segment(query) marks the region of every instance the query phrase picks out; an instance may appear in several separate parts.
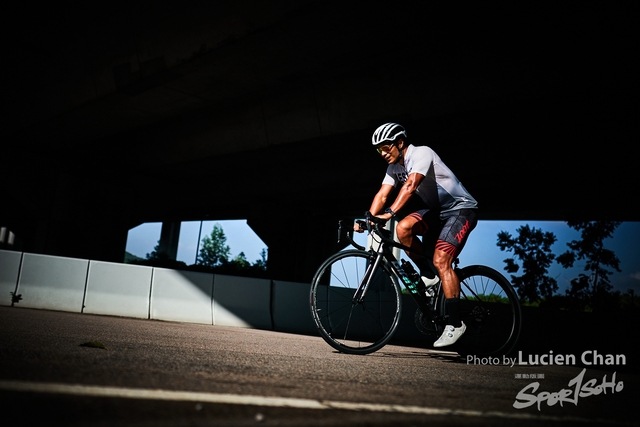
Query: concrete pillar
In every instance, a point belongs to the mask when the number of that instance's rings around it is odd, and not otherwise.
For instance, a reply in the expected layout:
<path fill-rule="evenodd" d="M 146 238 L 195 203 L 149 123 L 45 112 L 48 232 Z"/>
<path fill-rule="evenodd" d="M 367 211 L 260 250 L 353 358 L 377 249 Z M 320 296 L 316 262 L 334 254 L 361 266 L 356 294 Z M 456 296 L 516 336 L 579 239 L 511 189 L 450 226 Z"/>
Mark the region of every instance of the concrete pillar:
<path fill-rule="evenodd" d="M 16 241 L 14 233 L 6 227 L 0 227 L 0 249 L 15 249 Z"/>
<path fill-rule="evenodd" d="M 181 221 L 169 221 L 162 223 L 161 233 L 159 245 L 159 252 L 164 254 L 171 260 L 176 260 L 180 233 Z"/>
<path fill-rule="evenodd" d="M 267 274 L 272 279 L 306 283 L 310 283 L 317 269 L 324 260 L 334 253 L 342 249 L 347 242 L 337 243 L 337 234 L 338 220 L 329 219 L 325 217 L 320 219 L 303 215 L 295 216 L 286 219 L 280 218 L 268 218 L 263 215 L 261 217 L 248 220 L 248 224 L 265 243 L 268 247 Z"/>

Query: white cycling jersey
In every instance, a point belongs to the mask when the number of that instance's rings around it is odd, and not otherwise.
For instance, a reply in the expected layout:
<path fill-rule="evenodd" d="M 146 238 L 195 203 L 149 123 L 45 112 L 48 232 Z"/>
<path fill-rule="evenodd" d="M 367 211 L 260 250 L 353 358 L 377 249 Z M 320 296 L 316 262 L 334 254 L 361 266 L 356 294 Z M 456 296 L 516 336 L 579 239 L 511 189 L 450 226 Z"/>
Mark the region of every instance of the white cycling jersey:
<path fill-rule="evenodd" d="M 383 183 L 395 186 L 405 183 L 409 174 L 418 173 L 425 176 L 415 193 L 423 200 L 429 210 L 438 212 L 442 215 L 460 209 L 477 209 L 477 202 L 468 192 L 450 169 L 445 165 L 437 154 L 430 147 L 409 145 L 404 158 L 404 165 L 398 163 L 389 165 Z"/>

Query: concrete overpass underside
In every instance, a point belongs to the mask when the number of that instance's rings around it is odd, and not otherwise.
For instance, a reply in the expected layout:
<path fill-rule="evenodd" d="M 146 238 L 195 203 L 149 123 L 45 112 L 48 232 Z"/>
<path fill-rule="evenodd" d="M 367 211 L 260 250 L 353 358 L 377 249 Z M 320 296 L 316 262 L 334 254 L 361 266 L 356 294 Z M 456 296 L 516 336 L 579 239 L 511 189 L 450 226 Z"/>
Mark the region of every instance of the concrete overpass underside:
<path fill-rule="evenodd" d="M 142 222 L 245 218 L 269 247 L 269 268 L 275 279 L 307 280 L 322 258 L 335 250 L 335 221 L 363 215 L 380 183 L 386 165 L 369 146 L 371 132 L 382 123 L 396 120 L 406 126 L 412 143 L 432 146 L 480 202 L 481 218 L 525 220 L 610 219 L 640 221 L 634 201 L 639 192 L 634 141 L 638 141 L 632 72 L 637 49 L 632 33 L 632 14 L 624 2 L 544 2 L 529 6 L 443 5 L 413 2 L 351 4 L 302 0 L 274 2 L 142 2 L 116 7 L 77 5 L 11 10 L 16 23 L 9 45 L 5 101 L 7 125 L 3 129 L 0 224 L 14 232 L 23 251 L 121 262 L 128 230 Z"/>

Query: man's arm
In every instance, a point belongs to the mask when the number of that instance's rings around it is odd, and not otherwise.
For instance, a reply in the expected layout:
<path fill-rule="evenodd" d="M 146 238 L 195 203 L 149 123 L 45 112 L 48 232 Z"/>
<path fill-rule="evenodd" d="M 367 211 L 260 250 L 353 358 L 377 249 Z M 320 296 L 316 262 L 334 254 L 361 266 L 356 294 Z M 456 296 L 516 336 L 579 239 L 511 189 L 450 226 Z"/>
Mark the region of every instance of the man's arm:
<path fill-rule="evenodd" d="M 381 188 L 375 196 L 369 211 L 374 215 L 377 215 L 382 213 L 386 205 L 389 196 L 393 190 L 394 186 L 387 184 L 382 184 Z"/>
<path fill-rule="evenodd" d="M 407 180 L 401 188 L 393 204 L 389 207 L 393 212 L 397 212 L 407 204 L 415 192 L 425 176 L 419 173 L 413 173 L 408 176 Z M 388 213 L 379 214 L 381 209 L 375 212 L 372 210 L 371 212 L 378 217 L 387 220 L 391 219 L 392 215 Z M 386 197 L 384 201 L 386 202 Z M 374 203 L 375 205 L 375 198 Z"/>
<path fill-rule="evenodd" d="M 381 214 L 387 202 L 389 196 L 394 188 L 391 184 L 382 184 L 381 188 L 375 196 L 369 210 L 373 215 Z M 354 230 L 357 232 L 362 232 L 365 230 L 359 226 L 361 225 L 357 222 L 354 225 Z"/>

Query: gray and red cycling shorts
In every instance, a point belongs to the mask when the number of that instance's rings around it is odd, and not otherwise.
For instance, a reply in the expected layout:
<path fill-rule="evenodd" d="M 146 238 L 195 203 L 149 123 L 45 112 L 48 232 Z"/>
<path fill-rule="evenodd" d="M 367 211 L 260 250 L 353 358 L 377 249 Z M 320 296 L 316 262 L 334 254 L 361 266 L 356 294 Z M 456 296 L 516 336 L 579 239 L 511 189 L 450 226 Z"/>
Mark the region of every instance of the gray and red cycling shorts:
<path fill-rule="evenodd" d="M 417 220 L 414 229 L 415 234 L 423 237 L 423 246 L 428 252 L 432 248 L 444 251 L 453 257 L 457 257 L 463 248 L 467 240 L 469 233 L 474 229 L 477 224 L 477 215 L 475 209 L 461 209 L 437 215 L 425 209 L 409 213 L 406 217 L 411 217 Z"/>

